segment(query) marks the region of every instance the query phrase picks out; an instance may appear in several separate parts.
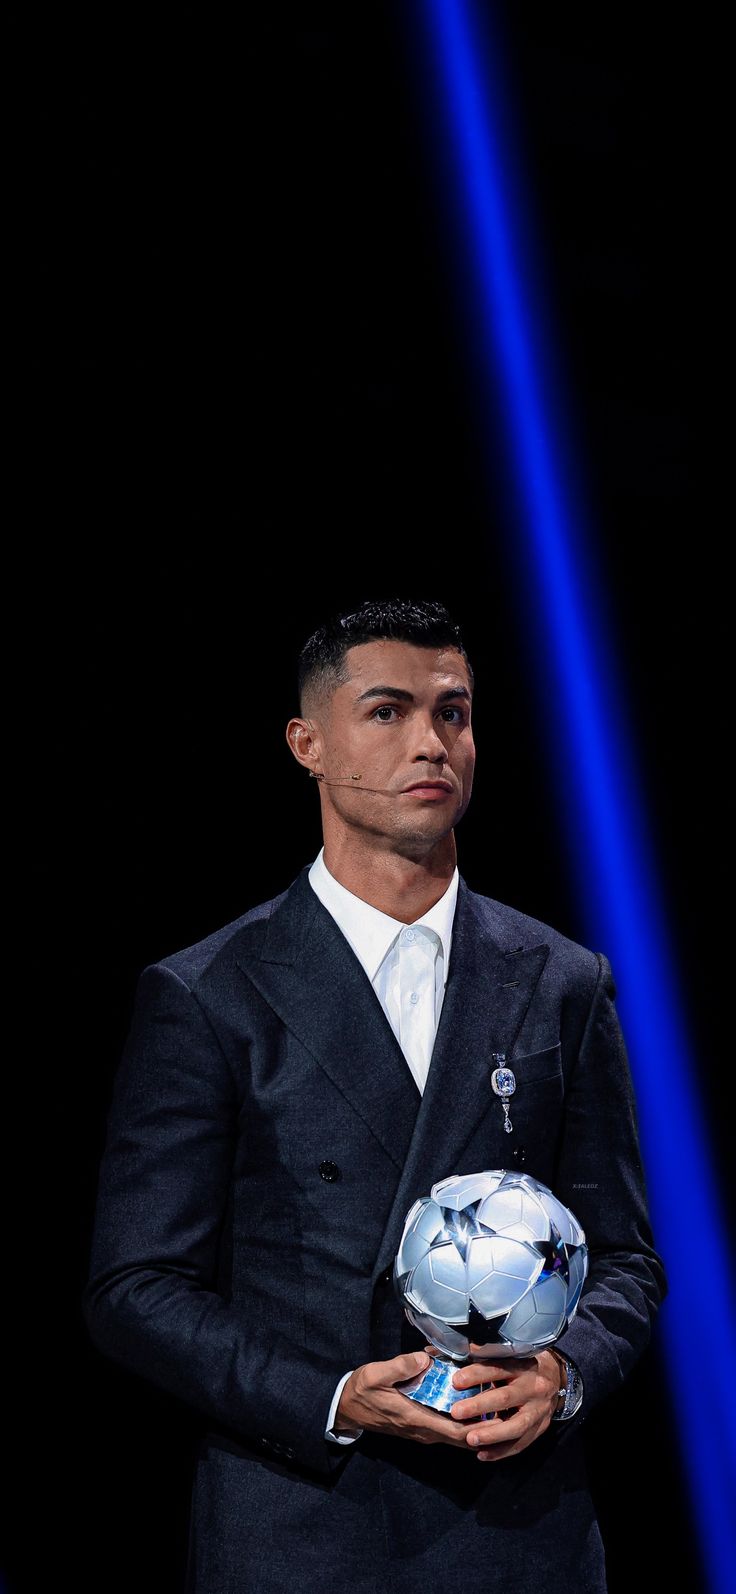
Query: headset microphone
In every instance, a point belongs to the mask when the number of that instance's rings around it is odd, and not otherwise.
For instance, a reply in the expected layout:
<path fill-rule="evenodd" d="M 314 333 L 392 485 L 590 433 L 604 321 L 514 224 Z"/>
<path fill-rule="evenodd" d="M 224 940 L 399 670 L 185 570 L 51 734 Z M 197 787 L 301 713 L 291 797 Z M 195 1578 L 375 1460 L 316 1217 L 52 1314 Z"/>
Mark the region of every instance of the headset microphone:
<path fill-rule="evenodd" d="M 348 791 L 356 792 L 360 791 L 368 792 L 375 797 L 397 797 L 398 792 L 391 792 L 383 787 L 373 786 L 357 786 L 354 782 L 363 779 L 363 775 L 350 775 L 349 781 L 329 781 L 324 775 L 320 775 L 314 770 L 309 770 L 312 781 L 322 781 L 323 786 L 346 786 Z"/>
<path fill-rule="evenodd" d="M 350 780 L 338 781 L 328 780 L 323 773 L 310 771 L 308 775 L 328 787 L 342 787 L 356 791 L 361 790 L 371 794 L 395 796 L 400 794 L 387 789 L 360 787 L 355 784 L 362 779 L 362 774 L 352 774 Z"/>
<path fill-rule="evenodd" d="M 384 795 L 396 798 L 404 793 L 389 789 L 367 787 L 357 785 L 362 779 L 362 774 L 352 774 L 349 780 L 328 780 L 323 773 L 309 770 L 309 777 L 319 781 L 327 787 L 340 787 L 375 795 Z"/>
<path fill-rule="evenodd" d="M 314 778 L 321 781 L 325 782 L 325 784 L 336 784 L 347 785 L 347 782 L 327 782 L 323 773 L 319 772 L 309 771 L 310 778 Z M 358 781 L 363 777 L 359 774 L 351 774 L 351 781 Z"/>

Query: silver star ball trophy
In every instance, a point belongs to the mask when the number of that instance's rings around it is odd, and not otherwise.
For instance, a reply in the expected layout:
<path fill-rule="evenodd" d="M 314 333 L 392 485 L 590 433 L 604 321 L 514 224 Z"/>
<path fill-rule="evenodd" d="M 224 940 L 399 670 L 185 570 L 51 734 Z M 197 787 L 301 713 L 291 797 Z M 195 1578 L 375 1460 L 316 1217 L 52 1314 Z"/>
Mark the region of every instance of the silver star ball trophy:
<path fill-rule="evenodd" d="M 482 1385 L 459 1391 L 452 1386 L 453 1372 L 469 1362 L 528 1355 L 552 1345 L 573 1318 L 588 1271 L 588 1253 L 584 1232 L 574 1214 L 543 1184 L 527 1174 L 500 1169 L 447 1178 L 433 1185 L 429 1196 L 417 1200 L 408 1212 L 393 1269 L 394 1288 L 408 1319 L 435 1349 L 430 1368 L 398 1387 L 409 1398 L 444 1413 L 457 1401 L 477 1395 Z"/>

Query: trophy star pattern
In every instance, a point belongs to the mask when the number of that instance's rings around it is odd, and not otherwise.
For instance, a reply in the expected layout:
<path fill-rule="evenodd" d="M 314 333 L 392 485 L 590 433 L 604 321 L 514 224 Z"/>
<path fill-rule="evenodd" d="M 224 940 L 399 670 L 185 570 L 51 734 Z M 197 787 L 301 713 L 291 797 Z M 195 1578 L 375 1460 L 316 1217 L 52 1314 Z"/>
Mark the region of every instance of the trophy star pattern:
<path fill-rule="evenodd" d="M 457 1361 L 467 1360 L 472 1353 L 499 1356 L 528 1354 L 553 1343 L 574 1316 L 587 1274 L 588 1256 L 584 1232 L 574 1214 L 545 1186 L 526 1173 L 493 1169 L 476 1175 L 454 1176 L 434 1185 L 429 1196 L 416 1201 L 407 1216 L 394 1267 L 394 1287 L 410 1322 L 442 1353 Z"/>

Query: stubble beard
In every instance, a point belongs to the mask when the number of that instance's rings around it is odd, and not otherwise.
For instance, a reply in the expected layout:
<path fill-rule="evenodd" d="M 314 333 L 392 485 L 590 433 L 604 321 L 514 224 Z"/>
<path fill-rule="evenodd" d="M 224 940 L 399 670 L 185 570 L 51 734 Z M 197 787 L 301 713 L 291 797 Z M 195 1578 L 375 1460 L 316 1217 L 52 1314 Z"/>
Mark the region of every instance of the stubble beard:
<path fill-rule="evenodd" d="M 369 799 L 377 804 L 374 823 L 371 815 L 363 808 L 357 816 L 354 805 L 336 808 L 341 820 L 349 829 L 384 840 L 384 846 L 377 850 L 392 852 L 413 862 L 421 862 L 448 841 L 454 847 L 454 829 L 465 808 L 453 808 L 452 820 L 435 824 L 419 822 L 419 815 L 397 813 L 392 824 L 388 824 L 385 812 L 385 803 L 395 803 L 396 799 Z M 441 816 L 427 814 L 427 819 L 439 820 Z"/>

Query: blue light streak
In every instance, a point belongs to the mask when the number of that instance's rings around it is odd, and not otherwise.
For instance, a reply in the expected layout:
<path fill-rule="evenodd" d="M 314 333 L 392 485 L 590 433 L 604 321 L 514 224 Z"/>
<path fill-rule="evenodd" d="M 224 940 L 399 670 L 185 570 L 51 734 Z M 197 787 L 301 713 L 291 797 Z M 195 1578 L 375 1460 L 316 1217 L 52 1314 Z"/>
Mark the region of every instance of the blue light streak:
<path fill-rule="evenodd" d="M 529 634 L 537 637 L 555 779 L 564 791 L 564 814 L 583 912 L 612 960 L 635 1083 L 655 1239 L 667 1269 L 670 1290 L 659 1321 L 677 1412 L 687 1409 L 682 1431 L 682 1459 L 692 1496 L 704 1564 L 714 1594 L 728 1587 L 736 1559 L 733 1369 L 736 1362 L 730 1252 L 706 1145 L 698 1096 L 699 1068 L 690 1046 L 642 797 L 614 663 L 615 647 L 593 577 L 591 556 L 573 507 L 572 471 L 563 440 L 558 390 L 550 388 L 553 349 L 544 330 L 524 245 L 524 208 L 513 170 L 514 151 L 504 126 L 503 88 L 490 50 L 474 35 L 468 0 L 425 0 L 415 11 L 431 48 L 445 163 L 449 154 L 458 239 L 470 287 L 481 363 L 506 418 L 508 452 L 520 534 L 517 561 L 521 601 L 529 604 Z M 706 1295 L 701 1328 L 693 1300 L 700 1279 Z M 713 1343 L 699 1343 L 712 1323 Z"/>

